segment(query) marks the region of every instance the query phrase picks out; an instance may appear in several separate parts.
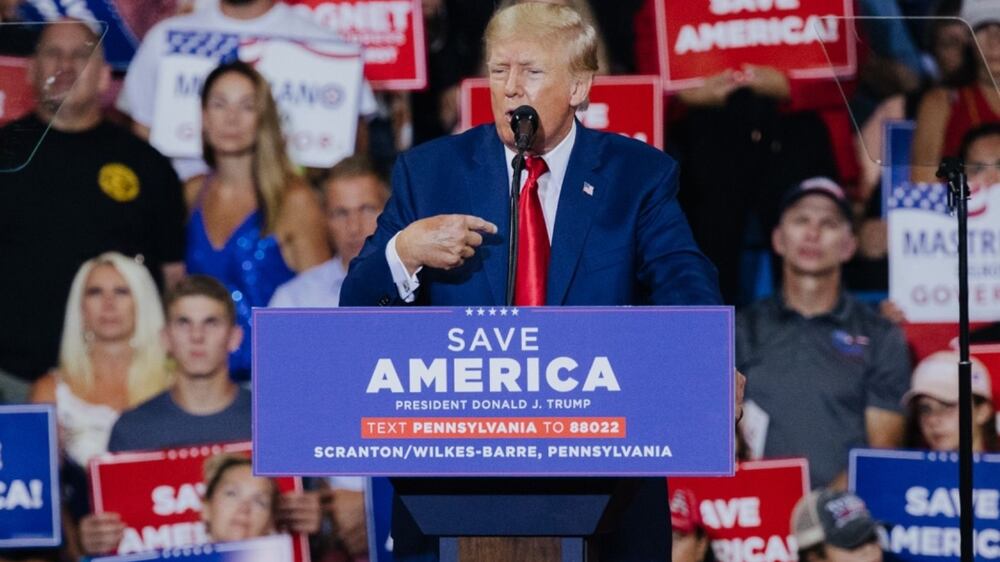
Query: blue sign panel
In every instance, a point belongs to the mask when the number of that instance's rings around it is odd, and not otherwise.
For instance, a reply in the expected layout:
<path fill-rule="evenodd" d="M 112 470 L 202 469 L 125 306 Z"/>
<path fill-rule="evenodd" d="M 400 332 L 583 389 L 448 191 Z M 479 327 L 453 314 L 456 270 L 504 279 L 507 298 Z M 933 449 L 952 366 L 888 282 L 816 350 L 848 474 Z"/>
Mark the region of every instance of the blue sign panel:
<path fill-rule="evenodd" d="M 61 545 L 60 502 L 58 479 L 57 433 L 54 409 L 51 405 L 0 405 L 0 548 L 52 547 Z"/>
<path fill-rule="evenodd" d="M 850 462 L 850 488 L 866 502 L 875 519 L 884 523 L 886 532 L 881 536 L 887 561 L 926 561 L 959 560 L 960 552 L 958 471 L 958 454 L 912 451 L 853 450 Z M 976 455 L 974 470 L 975 549 L 977 561 L 1000 560 L 1000 454 Z"/>
<path fill-rule="evenodd" d="M 254 310 L 254 467 L 260 474 L 473 475 L 727 475 L 733 472 L 733 313 L 730 307 L 474 308 L 334 309 L 324 311 L 275 309 Z"/>

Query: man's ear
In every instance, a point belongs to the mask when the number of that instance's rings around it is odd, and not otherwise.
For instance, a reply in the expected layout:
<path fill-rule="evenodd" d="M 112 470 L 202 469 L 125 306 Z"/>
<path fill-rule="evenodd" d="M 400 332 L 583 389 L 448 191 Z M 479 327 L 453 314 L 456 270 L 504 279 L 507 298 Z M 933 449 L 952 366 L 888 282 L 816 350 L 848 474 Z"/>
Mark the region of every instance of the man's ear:
<path fill-rule="evenodd" d="M 234 325 L 231 330 L 228 338 L 227 347 L 228 351 L 231 353 L 238 349 L 243 340 L 244 334 L 242 327 L 238 325 Z"/>
<path fill-rule="evenodd" d="M 587 72 L 582 73 L 574 73 L 572 80 L 570 94 L 570 106 L 575 109 L 580 107 L 589 99 L 589 95 L 593 82 L 593 73 Z"/>
<path fill-rule="evenodd" d="M 777 255 L 784 257 L 786 250 L 787 250 L 783 235 L 780 230 L 780 225 L 772 230 L 771 243 L 772 241 L 772 248 Z"/>
<path fill-rule="evenodd" d="M 846 263 L 852 259 L 858 248 L 858 237 L 852 232 L 843 243 L 841 250 L 841 257 L 842 263 Z"/>
<path fill-rule="evenodd" d="M 101 65 L 97 92 L 103 96 L 110 88 L 112 83 L 112 74 L 110 66 L 102 59 L 99 61 L 94 61 Z"/>

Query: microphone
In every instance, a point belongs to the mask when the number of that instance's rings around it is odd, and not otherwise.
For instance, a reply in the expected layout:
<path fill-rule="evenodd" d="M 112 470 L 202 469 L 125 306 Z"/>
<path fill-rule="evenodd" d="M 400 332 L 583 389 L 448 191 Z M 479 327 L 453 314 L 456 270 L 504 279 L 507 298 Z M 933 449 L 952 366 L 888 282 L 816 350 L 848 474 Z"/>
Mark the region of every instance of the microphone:
<path fill-rule="evenodd" d="M 510 124 L 515 136 L 515 144 L 518 151 L 523 152 L 530 148 L 534 140 L 538 128 L 539 118 L 537 111 L 532 107 L 528 105 L 522 105 L 514 110 L 511 117 Z"/>

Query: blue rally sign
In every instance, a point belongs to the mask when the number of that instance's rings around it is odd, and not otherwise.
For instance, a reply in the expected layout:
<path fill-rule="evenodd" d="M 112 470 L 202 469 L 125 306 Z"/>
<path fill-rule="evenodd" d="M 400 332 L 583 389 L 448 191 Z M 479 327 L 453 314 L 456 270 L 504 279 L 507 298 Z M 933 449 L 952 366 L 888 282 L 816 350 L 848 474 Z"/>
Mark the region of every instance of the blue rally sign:
<path fill-rule="evenodd" d="M 958 454 L 914 451 L 860 450 L 851 451 L 849 474 L 851 490 L 864 500 L 875 518 L 886 526 L 882 540 L 886 561 L 926 561 L 959 560 L 960 552 L 958 470 Z M 976 455 L 974 470 L 975 551 L 977 561 L 1000 560 L 1000 454 Z"/>
<path fill-rule="evenodd" d="M 733 313 L 730 307 L 516 308 L 441 308 L 294 310 L 254 310 L 254 460 L 256 472 L 267 475 L 307 474 L 380 475 L 731 475 L 733 471 Z"/>
<path fill-rule="evenodd" d="M 0 405 L 0 548 L 53 547 L 61 545 L 60 506 L 58 479 L 57 433 L 54 408 L 50 405 Z"/>

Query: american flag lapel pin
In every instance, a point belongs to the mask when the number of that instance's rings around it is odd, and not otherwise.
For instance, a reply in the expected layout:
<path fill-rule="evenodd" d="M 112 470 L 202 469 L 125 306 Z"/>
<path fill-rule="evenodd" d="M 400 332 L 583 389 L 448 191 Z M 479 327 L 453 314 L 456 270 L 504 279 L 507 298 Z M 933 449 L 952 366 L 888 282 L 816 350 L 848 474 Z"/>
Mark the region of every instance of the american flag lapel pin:
<path fill-rule="evenodd" d="M 586 182 L 585 182 L 582 189 L 585 194 L 589 196 L 593 196 L 594 194 L 594 186 Z"/>

